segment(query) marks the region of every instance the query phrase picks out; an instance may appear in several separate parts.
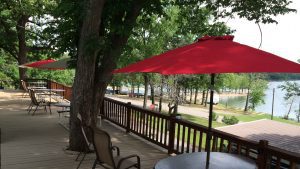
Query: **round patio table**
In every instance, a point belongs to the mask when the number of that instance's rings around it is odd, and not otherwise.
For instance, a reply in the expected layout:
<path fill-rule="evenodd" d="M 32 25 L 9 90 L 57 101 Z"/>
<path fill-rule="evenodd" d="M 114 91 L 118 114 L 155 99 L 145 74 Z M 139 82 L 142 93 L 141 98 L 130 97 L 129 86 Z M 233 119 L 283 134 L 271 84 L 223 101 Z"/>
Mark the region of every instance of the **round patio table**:
<path fill-rule="evenodd" d="M 166 158 L 161 160 L 155 165 L 155 169 L 205 169 L 206 161 L 206 152 L 197 152 L 195 153 L 188 153 Z M 258 168 L 253 160 L 247 158 L 239 155 L 226 153 L 215 152 L 211 152 L 210 156 L 210 160 L 209 169 L 256 169 Z"/>

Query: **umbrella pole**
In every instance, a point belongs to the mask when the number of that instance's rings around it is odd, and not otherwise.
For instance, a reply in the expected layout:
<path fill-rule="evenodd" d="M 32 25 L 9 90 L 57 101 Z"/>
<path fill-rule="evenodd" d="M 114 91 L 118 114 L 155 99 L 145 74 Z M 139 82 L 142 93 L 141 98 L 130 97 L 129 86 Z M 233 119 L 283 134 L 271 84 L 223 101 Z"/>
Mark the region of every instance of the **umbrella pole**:
<path fill-rule="evenodd" d="M 214 88 L 215 80 L 215 74 L 211 74 L 211 78 L 210 93 L 210 99 L 209 110 L 208 131 L 206 141 L 206 148 L 207 154 L 206 165 L 206 169 L 209 169 L 210 153 L 211 146 L 210 142 L 211 144 L 212 130 L 212 121 L 213 105 Z"/>

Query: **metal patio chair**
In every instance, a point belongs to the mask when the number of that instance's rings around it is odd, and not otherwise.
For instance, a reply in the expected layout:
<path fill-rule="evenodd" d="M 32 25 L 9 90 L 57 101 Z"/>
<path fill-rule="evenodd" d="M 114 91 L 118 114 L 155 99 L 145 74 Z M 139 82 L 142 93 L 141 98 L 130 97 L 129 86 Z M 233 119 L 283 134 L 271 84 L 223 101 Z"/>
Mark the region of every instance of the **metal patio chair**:
<path fill-rule="evenodd" d="M 88 140 L 86 133 L 86 130 L 91 130 L 92 133 L 93 130 L 89 127 L 84 127 L 82 121 L 81 116 L 79 113 L 77 117 L 80 122 L 80 126 L 82 134 L 84 138 L 85 143 L 88 148 L 88 149 L 83 152 L 79 152 L 79 153 L 76 158 L 75 161 L 79 161 L 78 160 L 81 154 L 82 155 L 83 153 L 83 156 L 79 163 L 77 167 L 77 169 L 79 169 L 79 168 L 81 164 L 85 158 L 86 154 L 90 152 L 94 152 L 94 148 L 92 143 Z"/>
<path fill-rule="evenodd" d="M 28 108 L 28 113 L 29 115 L 35 105 L 35 108 L 32 114 L 33 115 L 34 115 L 37 109 L 42 106 L 44 107 L 45 112 L 47 112 L 47 106 L 49 107 L 50 113 L 51 114 L 52 114 L 51 110 L 51 106 L 50 108 L 51 105 L 50 102 L 45 101 L 47 100 L 41 99 L 37 99 L 36 95 L 33 89 L 29 89 L 28 92 L 29 90 L 29 94 L 31 101 L 31 102 Z"/>
<path fill-rule="evenodd" d="M 111 139 L 109 134 L 106 132 L 97 128 L 94 128 L 92 134 L 93 132 L 93 143 L 96 153 L 96 159 L 93 165 L 92 169 L 95 169 L 96 165 L 100 165 L 105 168 L 108 169 L 124 169 L 135 168 L 140 169 L 140 157 L 136 155 L 131 155 L 124 157 L 120 156 L 120 151 L 118 147 L 112 145 Z M 116 156 L 112 155 L 114 150 L 116 150 Z M 135 159 L 135 161 L 131 161 L 130 159 Z"/>

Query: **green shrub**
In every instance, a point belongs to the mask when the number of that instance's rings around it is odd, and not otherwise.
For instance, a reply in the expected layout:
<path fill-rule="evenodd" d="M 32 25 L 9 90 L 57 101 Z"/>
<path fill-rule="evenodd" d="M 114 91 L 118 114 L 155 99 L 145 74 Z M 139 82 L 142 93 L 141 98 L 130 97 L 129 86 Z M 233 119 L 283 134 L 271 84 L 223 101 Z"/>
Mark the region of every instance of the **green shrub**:
<path fill-rule="evenodd" d="M 222 122 L 228 125 L 231 125 L 236 124 L 240 121 L 234 116 L 228 117 L 229 116 L 224 116 L 222 120 Z"/>
<path fill-rule="evenodd" d="M 217 120 L 219 116 L 214 112 L 212 114 L 212 119 L 213 121 L 217 121 Z"/>

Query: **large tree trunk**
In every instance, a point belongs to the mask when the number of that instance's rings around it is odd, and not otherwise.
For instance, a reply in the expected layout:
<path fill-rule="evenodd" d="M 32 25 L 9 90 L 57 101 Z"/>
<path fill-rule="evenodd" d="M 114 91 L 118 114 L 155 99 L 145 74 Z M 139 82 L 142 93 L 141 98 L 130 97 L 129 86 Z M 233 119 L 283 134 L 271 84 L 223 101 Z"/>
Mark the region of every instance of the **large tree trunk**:
<path fill-rule="evenodd" d="M 17 30 L 18 42 L 19 49 L 18 54 L 18 61 L 19 65 L 23 64 L 27 62 L 27 48 L 26 44 L 25 29 L 26 24 L 28 20 L 28 16 L 24 16 L 24 15 L 20 17 L 17 23 L 16 30 Z M 22 68 L 19 68 L 19 79 L 22 80 L 26 79 L 26 69 Z M 19 84 L 19 85 L 21 89 L 21 81 Z"/>
<path fill-rule="evenodd" d="M 144 79 L 144 86 L 145 90 L 144 91 L 144 95 L 143 108 L 145 109 L 147 105 L 148 90 L 149 80 L 149 79 L 148 75 L 145 74 L 143 75 Z"/>
<path fill-rule="evenodd" d="M 92 110 L 92 105 L 94 102 L 93 97 L 95 93 L 93 90 L 95 88 L 94 84 L 95 76 L 95 65 L 98 52 L 98 49 L 93 49 L 91 52 L 91 49 L 87 50 L 88 43 L 95 43 L 99 41 L 99 26 L 100 28 L 102 10 L 105 2 L 105 0 L 86 0 L 86 6 L 85 13 L 82 24 L 81 29 L 78 48 L 78 57 L 75 78 L 74 82 L 73 87 L 70 118 L 70 128 L 69 149 L 76 151 L 81 151 L 85 149 L 84 139 L 81 133 L 79 122 L 77 119 L 77 115 L 80 114 L 82 118 L 83 125 L 87 126 L 91 126 L 95 125 L 95 121 L 91 118 Z"/>
<path fill-rule="evenodd" d="M 79 122 L 76 120 L 78 112 L 84 117 L 82 117 L 84 125 L 95 126 L 100 109 L 102 105 L 106 88 L 111 79 L 113 70 L 116 66 L 116 62 L 120 56 L 123 49 L 131 33 L 137 17 L 146 1 L 132 1 L 130 11 L 120 10 L 120 13 L 116 13 L 116 16 L 110 16 L 114 18 L 112 25 L 125 25 L 127 33 L 120 35 L 118 31 L 109 33 L 109 40 L 105 43 L 111 45 L 102 50 L 103 54 L 97 61 L 96 58 L 98 55 L 98 51 L 94 51 L 86 48 L 86 42 L 88 42 L 95 46 L 95 42 L 99 42 L 99 31 L 102 11 L 105 1 L 106 0 L 87 0 L 82 4 L 87 4 L 86 13 L 84 16 L 79 41 L 78 52 L 78 56 L 75 79 L 74 82 L 71 106 L 70 129 L 70 150 L 82 150 L 83 148 L 82 144 L 83 140 L 80 130 Z"/>

